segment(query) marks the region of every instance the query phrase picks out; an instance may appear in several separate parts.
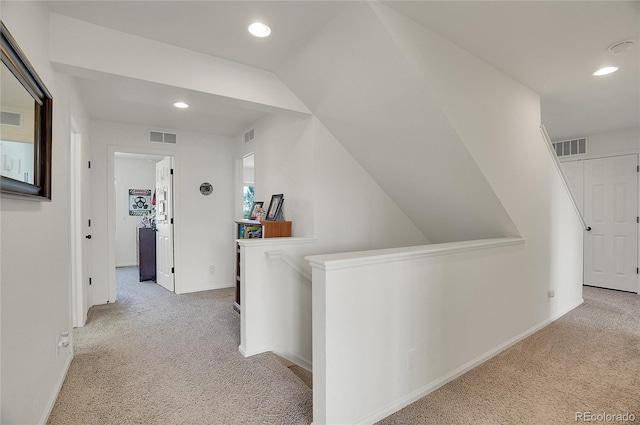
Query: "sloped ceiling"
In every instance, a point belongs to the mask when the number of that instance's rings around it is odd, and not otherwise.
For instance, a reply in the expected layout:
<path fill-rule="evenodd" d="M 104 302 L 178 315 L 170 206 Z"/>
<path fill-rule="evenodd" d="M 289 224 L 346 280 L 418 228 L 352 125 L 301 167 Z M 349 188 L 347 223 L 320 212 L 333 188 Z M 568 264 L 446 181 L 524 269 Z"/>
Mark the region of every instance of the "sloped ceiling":
<path fill-rule="evenodd" d="M 385 1 L 384 4 L 455 43 L 541 95 L 542 121 L 554 140 L 640 126 L 640 2 L 636 1 Z M 606 49 L 612 44 L 629 39 L 637 41 L 635 47 L 625 54 L 613 55 Z M 619 66 L 618 72 L 607 77 L 595 77 L 591 74 L 602 66 Z"/>
<path fill-rule="evenodd" d="M 425 86 L 413 65 L 399 49 L 368 3 L 353 3 L 350 8 L 337 17 L 293 59 L 276 73 L 346 148 L 418 227 L 431 242 L 435 243 L 518 235 L 517 230 L 484 176 Z"/>
<path fill-rule="evenodd" d="M 541 95 L 543 122 L 554 139 L 577 136 L 638 126 L 640 122 L 640 1 L 402 1 L 394 0 L 383 3 L 462 47 Z M 301 49 L 336 16 L 352 4 L 348 1 L 135 1 L 58 0 L 46 2 L 52 11 L 116 30 L 270 71 L 274 71 Z M 263 20 L 273 27 L 272 37 L 258 40 L 248 35 L 245 27 L 254 20 Z M 610 44 L 628 38 L 637 39 L 636 47 L 625 56 L 612 56 L 606 49 Z M 618 72 L 603 79 L 596 79 L 590 75 L 599 66 L 613 63 L 621 68 Z M 93 111 L 92 102 L 87 102 L 93 117 L 118 109 L 118 99 L 104 99 L 112 106 Z M 243 117 L 240 110 L 237 115 L 246 125 L 251 117 Z M 166 118 L 173 112 L 170 105 L 162 113 Z M 102 83 L 87 80 L 84 85 Z M 212 124 L 208 131 L 217 132 Z"/>

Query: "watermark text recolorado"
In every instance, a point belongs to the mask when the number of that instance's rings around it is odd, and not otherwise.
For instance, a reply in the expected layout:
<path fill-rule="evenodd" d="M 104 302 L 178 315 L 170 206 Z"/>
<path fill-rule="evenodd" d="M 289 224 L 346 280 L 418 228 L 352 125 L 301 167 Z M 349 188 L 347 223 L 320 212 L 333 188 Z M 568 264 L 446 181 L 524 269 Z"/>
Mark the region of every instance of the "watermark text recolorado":
<path fill-rule="evenodd" d="M 630 412 L 619 413 L 595 412 L 583 411 L 581 412 L 575 412 L 575 422 L 609 422 L 611 423 L 616 422 L 633 422 L 636 420 L 636 416 Z"/>

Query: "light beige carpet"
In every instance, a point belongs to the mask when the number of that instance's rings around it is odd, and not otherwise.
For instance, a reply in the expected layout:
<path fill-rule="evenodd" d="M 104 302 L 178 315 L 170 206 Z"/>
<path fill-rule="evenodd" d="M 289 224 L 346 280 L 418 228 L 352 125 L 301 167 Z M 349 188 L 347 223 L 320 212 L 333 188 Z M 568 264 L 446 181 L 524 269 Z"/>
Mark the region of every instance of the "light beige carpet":
<path fill-rule="evenodd" d="M 576 424 L 576 412 L 590 412 L 595 415 L 633 413 L 637 419 L 632 423 L 640 423 L 640 296 L 632 294 L 595 288 L 584 287 L 584 304 L 538 332 L 464 375 L 380 422 L 381 425 L 403 424 L 529 424 L 533 425 Z M 598 423 L 622 423 L 626 422 L 602 421 Z"/>
<path fill-rule="evenodd" d="M 76 331 L 76 356 L 48 423 L 52 424 L 311 424 L 312 391 L 274 355 L 264 354 L 245 359 L 236 351 L 239 344 L 239 317 L 232 309 L 233 289 L 177 296 L 150 282 L 138 283 L 135 268 L 119 272 L 119 301 L 115 304 L 91 308 L 88 325 Z M 620 414 L 632 412 L 640 424 L 640 296 L 594 288 L 584 288 L 584 304 L 552 324 L 454 381 L 380 422 L 384 425 L 443 424 L 575 424 L 575 412 Z"/>
<path fill-rule="evenodd" d="M 271 353 L 245 358 L 238 352 L 240 326 L 239 315 L 232 310 L 234 289 L 228 289 L 181 295 L 176 295 L 151 282 L 137 282 L 137 268 L 127 268 L 118 270 L 118 301 L 113 304 L 92 307 L 87 325 L 74 331 L 76 355 L 48 422 L 52 425 L 164 424 L 307 424 L 311 422 L 312 406 L 312 391 Z"/>

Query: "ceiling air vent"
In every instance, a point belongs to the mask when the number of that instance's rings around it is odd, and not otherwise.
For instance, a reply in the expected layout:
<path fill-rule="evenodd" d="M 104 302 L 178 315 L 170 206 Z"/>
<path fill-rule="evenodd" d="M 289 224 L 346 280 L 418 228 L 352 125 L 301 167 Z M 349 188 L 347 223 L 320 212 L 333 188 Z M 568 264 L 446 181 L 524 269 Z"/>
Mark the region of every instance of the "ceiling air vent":
<path fill-rule="evenodd" d="M 0 122 L 2 125 L 6 125 L 18 127 L 22 127 L 22 114 L 13 112 L 5 111 L 1 111 L 0 116 Z"/>
<path fill-rule="evenodd" d="M 177 144 L 177 135 L 172 133 L 167 133 L 156 131 L 150 131 L 149 141 L 154 143 Z"/>
<path fill-rule="evenodd" d="M 569 156 L 587 154 L 587 137 L 582 137 L 584 138 L 579 138 L 568 140 L 553 142 L 553 146 L 556 153 L 558 157 L 564 157 Z"/>
<path fill-rule="evenodd" d="M 244 134 L 244 138 L 245 144 L 254 140 L 254 129 L 251 129 Z"/>

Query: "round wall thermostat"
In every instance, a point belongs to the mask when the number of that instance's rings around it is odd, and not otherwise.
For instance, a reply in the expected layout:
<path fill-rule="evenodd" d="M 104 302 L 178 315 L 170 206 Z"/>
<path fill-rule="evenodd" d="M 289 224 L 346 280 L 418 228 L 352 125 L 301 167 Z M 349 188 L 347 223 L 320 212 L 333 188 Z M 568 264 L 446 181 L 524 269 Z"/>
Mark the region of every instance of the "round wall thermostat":
<path fill-rule="evenodd" d="M 205 195 L 209 195 L 212 193 L 213 189 L 212 185 L 209 183 L 202 183 L 200 186 L 200 190 L 201 194 Z"/>

